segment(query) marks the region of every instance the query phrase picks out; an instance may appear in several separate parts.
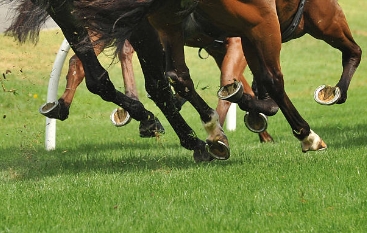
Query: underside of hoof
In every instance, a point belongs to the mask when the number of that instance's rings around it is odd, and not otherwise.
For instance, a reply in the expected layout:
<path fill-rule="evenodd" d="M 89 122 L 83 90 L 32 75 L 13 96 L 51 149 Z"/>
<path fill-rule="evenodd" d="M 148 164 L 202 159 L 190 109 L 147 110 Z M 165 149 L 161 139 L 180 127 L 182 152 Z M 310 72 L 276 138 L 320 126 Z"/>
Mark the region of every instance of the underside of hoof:
<path fill-rule="evenodd" d="M 316 151 L 323 150 L 327 148 L 327 146 L 323 140 L 315 133 L 311 130 L 309 135 L 304 139 L 301 142 L 302 152 L 312 151 Z"/>
<path fill-rule="evenodd" d="M 118 108 L 113 110 L 110 116 L 110 119 L 113 125 L 117 126 L 115 127 L 120 127 L 128 124 L 131 120 L 132 119 L 129 113 L 125 109 L 121 108 Z"/>
<path fill-rule="evenodd" d="M 337 102 L 341 97 L 341 92 L 339 88 L 340 87 L 334 87 L 327 85 L 321 85 L 315 90 L 314 94 L 314 98 L 317 103 L 324 105 L 331 105 L 337 103 Z"/>
<path fill-rule="evenodd" d="M 241 82 L 235 81 L 234 83 L 230 84 L 227 85 L 220 88 L 217 94 L 218 98 L 229 101 L 229 102 L 236 103 L 241 100 L 241 98 L 243 94 L 243 86 Z"/>
<path fill-rule="evenodd" d="M 62 99 L 59 100 L 54 102 L 45 103 L 39 108 L 39 112 L 43 115 L 49 118 L 52 118 L 62 120 L 62 121 L 68 118 L 69 113 L 69 109 L 64 103 Z"/>
<path fill-rule="evenodd" d="M 206 151 L 212 155 L 215 159 L 222 160 L 227 160 L 230 156 L 230 150 L 226 143 L 225 143 L 221 141 L 214 141 L 216 142 L 208 141 L 207 139 Z"/>
<path fill-rule="evenodd" d="M 244 117 L 244 122 L 246 127 L 252 132 L 256 133 L 260 133 L 266 130 L 268 125 L 267 122 L 267 118 L 264 114 L 260 113 L 254 113 L 247 112 Z"/>
<path fill-rule="evenodd" d="M 164 128 L 158 119 L 159 118 L 154 117 L 154 118 L 147 120 L 140 121 L 139 129 L 140 137 L 145 138 L 151 137 L 155 137 L 160 134 L 164 134 L 165 133 L 165 129 Z"/>

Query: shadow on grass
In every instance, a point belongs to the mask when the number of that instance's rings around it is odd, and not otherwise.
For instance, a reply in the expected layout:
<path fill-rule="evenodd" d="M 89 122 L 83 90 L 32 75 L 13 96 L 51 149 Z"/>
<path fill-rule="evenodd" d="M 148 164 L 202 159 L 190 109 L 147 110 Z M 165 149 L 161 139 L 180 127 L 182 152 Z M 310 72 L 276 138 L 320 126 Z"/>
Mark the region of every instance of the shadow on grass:
<path fill-rule="evenodd" d="M 354 125 L 347 124 L 341 125 L 332 125 L 319 127 L 315 128 L 319 134 L 327 143 L 328 147 L 337 149 L 344 148 L 348 148 L 365 147 L 367 146 L 366 142 L 367 138 L 366 134 L 367 130 L 367 124 L 363 124 L 359 123 Z"/>
<path fill-rule="evenodd" d="M 195 163 L 193 157 L 193 151 L 187 150 L 176 143 L 166 143 L 161 147 L 145 141 L 141 140 L 123 146 L 119 143 L 84 144 L 80 144 L 73 148 L 70 147 L 46 152 L 42 147 L 35 151 L 19 150 L 19 148 L 2 149 L 1 153 L 8 156 L 0 159 L 0 170 L 11 176 L 10 180 L 37 180 L 45 177 L 69 174 L 90 173 L 103 173 L 107 174 L 122 173 L 137 173 L 149 171 L 164 171 L 188 169 L 203 166 L 216 166 L 220 164 L 229 165 L 234 161 L 214 161 L 210 163 Z"/>

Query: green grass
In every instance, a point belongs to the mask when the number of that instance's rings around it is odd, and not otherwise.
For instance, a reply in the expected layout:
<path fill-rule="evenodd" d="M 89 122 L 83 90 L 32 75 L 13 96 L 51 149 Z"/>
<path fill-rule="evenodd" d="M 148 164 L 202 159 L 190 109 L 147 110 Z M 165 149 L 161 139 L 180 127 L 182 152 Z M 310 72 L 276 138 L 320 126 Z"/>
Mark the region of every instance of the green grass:
<path fill-rule="evenodd" d="M 37 47 L 29 44 L 20 46 L 10 38 L 0 36 L 1 72 L 11 71 L 2 82 L 6 90 L 16 89 L 16 93 L 0 91 L 0 232 L 365 232 L 367 228 L 367 143 L 366 75 L 365 54 L 351 84 L 347 101 L 344 105 L 322 106 L 315 103 L 312 96 L 315 88 L 322 84 L 335 85 L 341 73 L 341 54 L 321 41 L 306 36 L 283 45 L 281 59 L 286 89 L 298 110 L 328 145 L 328 150 L 302 154 L 299 142 L 294 138 L 286 121 L 281 113 L 269 119 L 269 131 L 276 143 L 260 144 L 257 135 L 248 131 L 242 122 L 243 114 L 238 111 L 236 132 L 227 132 L 231 148 L 231 158 L 226 161 L 214 161 L 210 163 L 195 164 L 191 152 L 181 147 L 177 137 L 160 111 L 145 95 L 143 78 L 137 60 L 134 61 L 140 97 L 145 106 L 157 115 L 166 129 L 166 134 L 159 138 L 143 139 L 139 137 L 138 123 L 134 121 L 122 128 L 116 128 L 109 122 L 109 114 L 115 106 L 89 93 L 84 83 L 79 88 L 72 106 L 69 118 L 63 122 L 57 121 L 57 141 L 56 150 L 47 152 L 44 148 L 44 136 L 45 118 L 38 113 L 38 107 L 45 102 L 49 76 L 56 53 L 62 41 L 60 30 L 43 31 Z M 215 108 L 219 73 L 212 59 L 199 60 L 196 49 L 187 48 L 187 62 L 198 91 L 211 106 Z M 356 0 L 351 2 L 343 0 L 341 4 L 345 11 L 356 40 L 363 50 L 367 50 L 367 33 L 364 25 L 366 4 Z M 181 112 L 201 139 L 205 139 L 206 134 L 194 109 L 187 103 Z M 115 64 L 108 69 L 112 79 L 118 89 L 123 90 L 119 66 Z M 60 82 L 59 97 L 65 85 L 65 68 Z M 107 57 L 100 57 L 107 68 L 110 61 Z M 250 71 L 246 71 L 247 78 L 251 77 Z"/>

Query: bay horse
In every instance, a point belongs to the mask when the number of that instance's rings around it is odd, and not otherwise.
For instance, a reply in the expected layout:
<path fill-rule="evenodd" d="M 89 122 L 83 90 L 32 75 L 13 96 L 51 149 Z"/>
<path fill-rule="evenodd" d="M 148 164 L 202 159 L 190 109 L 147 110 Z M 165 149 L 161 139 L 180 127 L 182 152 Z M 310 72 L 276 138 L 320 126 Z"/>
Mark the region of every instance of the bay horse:
<path fill-rule="evenodd" d="M 342 64 L 343 68 L 341 76 L 335 87 L 327 86 L 323 85 L 316 89 L 314 97 L 317 102 L 324 105 L 337 104 L 341 104 L 346 101 L 348 88 L 352 78 L 361 60 L 361 49 L 354 39 L 350 30 L 345 16 L 342 9 L 336 1 L 311 0 L 293 1 L 293 11 L 298 6 L 297 10 L 290 18 L 285 15 L 284 6 L 290 6 L 283 0 L 276 0 L 276 6 L 281 29 L 282 43 L 301 37 L 305 34 L 309 34 L 313 37 L 324 41 L 331 46 L 339 50 L 342 54 Z M 190 35 L 191 40 L 185 40 L 186 45 L 197 46 L 203 47 L 216 61 L 221 70 L 221 87 L 231 83 L 234 77 L 242 82 L 246 93 L 252 93 L 242 73 L 248 64 L 242 52 L 241 38 L 226 37 L 226 33 L 213 26 L 209 20 L 202 17 L 194 12 L 190 17 L 193 22 L 184 28 L 194 35 Z M 220 117 L 220 121 L 224 122 L 226 114 L 231 102 L 219 98 L 217 107 L 217 111 Z"/>

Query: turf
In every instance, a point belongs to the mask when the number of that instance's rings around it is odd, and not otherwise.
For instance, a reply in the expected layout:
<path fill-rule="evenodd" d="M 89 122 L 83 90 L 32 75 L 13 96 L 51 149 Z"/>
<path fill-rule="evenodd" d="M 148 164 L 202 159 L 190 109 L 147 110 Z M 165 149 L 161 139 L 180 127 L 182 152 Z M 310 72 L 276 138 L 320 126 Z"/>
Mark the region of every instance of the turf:
<path fill-rule="evenodd" d="M 110 123 L 109 115 L 115 106 L 89 93 L 83 82 L 78 90 L 68 120 L 57 123 L 57 142 L 55 151 L 44 151 L 45 118 L 38 113 L 38 108 L 46 101 L 48 80 L 55 56 L 63 38 L 59 30 L 42 31 L 38 45 L 19 45 L 11 38 L 0 36 L 2 84 L 3 88 L 0 92 L 0 232 L 365 232 L 367 228 L 367 145 L 366 74 L 365 55 L 352 81 L 348 95 L 348 100 L 344 105 L 322 106 L 313 101 L 313 90 L 321 84 L 335 85 L 341 75 L 341 54 L 321 41 L 306 36 L 283 45 L 281 58 L 286 90 L 301 114 L 328 145 L 327 151 L 302 153 L 299 142 L 293 137 L 289 126 L 281 113 L 269 119 L 269 133 L 274 137 L 275 143 L 261 144 L 257 135 L 248 131 L 243 123 L 243 113 L 237 111 L 237 131 L 226 131 L 231 147 L 231 158 L 225 161 L 197 164 L 193 161 L 192 152 L 181 147 L 176 135 L 160 111 L 146 96 L 142 74 L 136 59 L 134 63 L 140 98 L 147 108 L 156 114 L 166 129 L 166 133 L 158 138 L 145 139 L 139 138 L 138 123 L 134 121 L 122 128 L 116 128 Z M 187 60 L 197 90 L 213 108 L 216 104 L 216 92 L 219 86 L 219 72 L 212 59 L 202 60 L 198 58 L 196 49 L 186 48 Z M 364 51 L 367 47 L 367 33 L 365 27 L 367 5 L 362 1 L 343 1 L 339 1 L 345 11 L 355 39 Z M 205 139 L 206 134 L 195 111 L 189 104 L 185 104 L 181 112 L 201 139 Z M 102 60 L 117 88 L 123 90 L 119 65 L 111 62 L 109 56 L 101 56 Z M 65 84 L 66 65 L 60 82 L 59 97 Z M 246 71 L 247 78 L 251 80 L 251 73 Z"/>

